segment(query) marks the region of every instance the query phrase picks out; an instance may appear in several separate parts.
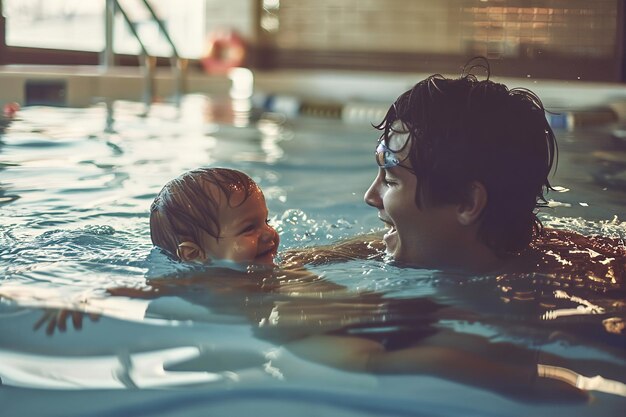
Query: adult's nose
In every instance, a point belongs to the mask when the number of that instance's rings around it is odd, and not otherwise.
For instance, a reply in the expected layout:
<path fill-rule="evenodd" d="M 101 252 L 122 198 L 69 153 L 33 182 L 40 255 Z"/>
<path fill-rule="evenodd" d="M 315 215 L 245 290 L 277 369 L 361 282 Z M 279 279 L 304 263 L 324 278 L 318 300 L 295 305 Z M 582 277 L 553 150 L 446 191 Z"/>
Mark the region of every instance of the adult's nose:
<path fill-rule="evenodd" d="M 382 184 L 380 179 L 382 174 L 379 171 L 379 173 L 364 195 L 364 199 L 365 203 L 371 206 L 378 208 L 382 208 L 384 206 L 382 205 L 381 186 Z"/>

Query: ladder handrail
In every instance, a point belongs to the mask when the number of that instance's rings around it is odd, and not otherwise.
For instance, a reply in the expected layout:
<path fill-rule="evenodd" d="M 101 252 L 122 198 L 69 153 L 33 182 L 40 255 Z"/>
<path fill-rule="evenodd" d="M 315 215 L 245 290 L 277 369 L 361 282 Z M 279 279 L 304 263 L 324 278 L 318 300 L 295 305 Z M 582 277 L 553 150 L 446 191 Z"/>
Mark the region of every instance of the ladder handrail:
<path fill-rule="evenodd" d="M 147 56 L 149 55 L 145 46 L 141 40 L 139 35 L 132 20 L 130 19 L 128 15 L 122 7 L 118 0 L 114 0 L 116 9 L 120 12 L 128 26 L 132 34 L 139 44 L 141 51 L 142 56 Z"/>
<path fill-rule="evenodd" d="M 145 71 L 146 85 L 144 93 L 144 102 L 149 103 L 152 99 L 154 89 L 153 82 L 155 61 L 151 57 L 141 39 L 133 21 L 130 18 L 118 0 L 109 0 L 106 5 L 106 19 L 111 19 L 110 15 L 114 15 L 116 11 L 120 12 L 128 26 L 132 34 L 139 44 L 143 61 L 142 65 Z M 184 89 L 184 74 L 186 67 L 186 60 L 180 58 L 176 47 L 169 34 L 167 29 L 147 0 L 141 0 L 152 18 L 157 24 L 160 32 L 165 38 L 172 49 L 171 64 L 175 77 L 175 99 L 178 106 Z M 113 24 L 107 20 L 106 29 L 107 30 L 106 43 L 107 43 L 104 56 L 105 68 L 113 64 L 112 54 L 112 27 L 108 27 Z"/>
<path fill-rule="evenodd" d="M 148 0 L 142 0 L 144 4 L 149 12 L 152 18 L 157 24 L 162 34 L 166 39 L 172 49 L 172 54 L 175 59 L 179 59 L 179 55 L 177 49 L 168 32 L 161 19 L 159 19 L 154 10 L 149 4 Z"/>

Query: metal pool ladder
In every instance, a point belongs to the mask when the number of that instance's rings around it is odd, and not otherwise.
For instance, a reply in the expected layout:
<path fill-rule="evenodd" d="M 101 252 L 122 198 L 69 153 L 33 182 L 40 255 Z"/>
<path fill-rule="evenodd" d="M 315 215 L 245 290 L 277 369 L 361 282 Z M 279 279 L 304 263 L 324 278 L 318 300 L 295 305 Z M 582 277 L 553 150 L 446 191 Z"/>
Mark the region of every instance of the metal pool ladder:
<path fill-rule="evenodd" d="M 144 81 L 143 101 L 148 107 L 153 99 L 155 90 L 154 85 L 154 75 L 156 64 L 156 57 L 150 56 L 136 29 L 135 24 L 128 15 L 118 0 L 106 0 L 105 23 L 105 50 L 101 57 L 101 65 L 106 69 L 115 66 L 114 60 L 113 41 L 113 28 L 115 13 L 119 11 L 129 28 L 132 34 L 139 44 L 141 52 L 141 63 Z M 157 23 L 159 30 L 170 46 L 172 51 L 170 61 L 174 77 L 174 98 L 176 105 L 179 105 L 182 96 L 184 92 L 184 77 L 187 66 L 187 60 L 180 57 L 167 29 L 159 18 L 147 0 L 142 0 L 142 2 L 149 13 L 153 21 Z"/>

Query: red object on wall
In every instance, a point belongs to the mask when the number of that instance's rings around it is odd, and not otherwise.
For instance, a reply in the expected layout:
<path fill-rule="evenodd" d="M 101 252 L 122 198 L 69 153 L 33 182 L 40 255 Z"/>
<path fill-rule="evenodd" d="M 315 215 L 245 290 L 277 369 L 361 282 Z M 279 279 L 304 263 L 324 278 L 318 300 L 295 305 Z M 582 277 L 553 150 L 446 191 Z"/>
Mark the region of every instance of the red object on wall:
<path fill-rule="evenodd" d="M 229 31 L 217 31 L 212 33 L 208 40 L 208 48 L 206 56 L 200 60 L 206 72 L 213 74 L 222 74 L 227 73 L 231 68 L 240 67 L 244 64 L 246 57 L 246 46 L 244 41 L 236 32 L 228 30 Z"/>

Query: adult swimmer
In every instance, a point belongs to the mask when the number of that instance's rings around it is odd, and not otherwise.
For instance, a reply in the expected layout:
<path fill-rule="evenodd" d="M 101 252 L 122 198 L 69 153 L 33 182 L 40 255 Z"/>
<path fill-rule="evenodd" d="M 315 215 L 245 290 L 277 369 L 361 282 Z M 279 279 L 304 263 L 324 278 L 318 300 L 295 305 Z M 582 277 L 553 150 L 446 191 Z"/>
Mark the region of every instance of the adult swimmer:
<path fill-rule="evenodd" d="M 361 257 L 364 253 L 374 257 L 382 245 L 388 257 L 398 265 L 473 274 L 516 272 L 574 272 L 591 269 L 597 276 L 612 276 L 623 282 L 626 269 L 626 246 L 617 239 L 583 236 L 573 232 L 544 228 L 537 215 L 537 209 L 547 205 L 546 193 L 552 189 L 549 178 L 557 158 L 557 143 L 539 97 L 527 89 L 509 87 L 488 79 L 480 80 L 473 74 L 464 72 L 459 79 L 451 79 L 435 74 L 421 81 L 400 96 L 390 107 L 382 122 L 375 126 L 381 133 L 375 152 L 378 174 L 364 196 L 366 203 L 378 210 L 378 217 L 389 229 L 382 238 L 378 235 L 364 242 L 362 237 L 325 248 L 311 248 L 307 257 L 300 249 L 289 251 L 283 256 L 284 262 L 329 263 L 341 257 Z M 489 71 L 489 66 L 472 60 L 467 65 L 470 71 L 479 66 Z"/>

